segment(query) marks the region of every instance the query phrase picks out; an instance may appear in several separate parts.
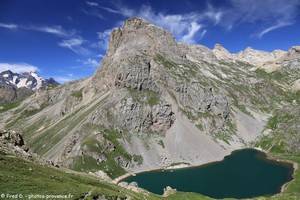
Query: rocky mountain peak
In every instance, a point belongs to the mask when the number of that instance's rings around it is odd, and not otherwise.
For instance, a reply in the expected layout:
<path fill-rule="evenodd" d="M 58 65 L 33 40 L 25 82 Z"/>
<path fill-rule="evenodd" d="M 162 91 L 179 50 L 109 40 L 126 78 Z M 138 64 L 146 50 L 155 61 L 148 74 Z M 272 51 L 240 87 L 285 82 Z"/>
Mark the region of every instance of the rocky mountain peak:
<path fill-rule="evenodd" d="M 177 43 L 172 34 L 165 30 L 142 19 L 134 17 L 125 21 L 122 27 L 113 30 L 110 37 L 109 46 L 107 53 L 102 62 L 102 66 L 95 75 L 93 80 L 93 84 L 98 86 L 103 84 L 111 86 L 115 84 L 114 82 L 117 77 L 121 78 L 121 73 L 123 78 L 130 76 L 127 74 L 133 74 L 137 73 L 136 75 L 144 72 L 149 74 L 149 63 L 159 54 L 172 57 L 178 57 L 179 48 Z"/>
<path fill-rule="evenodd" d="M 292 47 L 288 50 L 287 55 L 289 57 L 299 56 L 300 54 L 300 46 L 294 46 Z"/>
<path fill-rule="evenodd" d="M 126 51 L 126 54 L 134 54 L 138 52 L 148 53 L 149 54 L 153 53 L 154 49 L 158 49 L 158 50 L 168 47 L 176 45 L 175 39 L 173 37 L 169 32 L 161 28 L 150 23 L 145 20 L 140 18 L 134 17 L 126 20 L 121 28 L 114 29 L 111 34 L 109 45 L 108 56 L 116 53 L 120 55 Z"/>
<path fill-rule="evenodd" d="M 216 44 L 215 45 L 212 51 L 213 51 L 214 55 L 218 58 L 217 59 L 223 60 L 228 59 L 233 59 L 233 55 L 225 48 L 220 44 L 218 43 Z"/>
<path fill-rule="evenodd" d="M 150 23 L 143 19 L 138 17 L 134 17 L 127 19 L 124 23 L 123 29 L 124 28 L 129 28 L 136 29 L 141 28 L 150 24 Z"/>
<path fill-rule="evenodd" d="M 15 73 L 10 70 L 5 70 L 7 71 L 0 72 L 0 81 L 2 84 L 11 85 L 17 88 L 23 88 L 21 87 L 27 88 L 31 90 L 36 90 L 51 84 L 54 85 L 58 85 L 58 83 L 53 79 L 45 79 L 40 76 L 35 72 L 34 71 L 28 72 L 19 73 Z"/>

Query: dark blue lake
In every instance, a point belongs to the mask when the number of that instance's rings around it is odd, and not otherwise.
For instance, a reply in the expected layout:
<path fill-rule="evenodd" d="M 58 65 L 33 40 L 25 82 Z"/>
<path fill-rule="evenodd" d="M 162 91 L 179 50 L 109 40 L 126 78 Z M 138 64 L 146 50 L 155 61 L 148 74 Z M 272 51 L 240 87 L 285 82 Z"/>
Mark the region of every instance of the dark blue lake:
<path fill-rule="evenodd" d="M 266 154 L 262 152 L 252 149 L 245 149 L 241 150 L 235 151 L 230 155 L 225 157 L 223 161 L 208 164 L 197 167 L 173 170 L 161 170 L 141 173 L 122 180 L 128 182 L 137 182 L 140 187 L 157 194 L 162 194 L 165 187 L 170 186 L 177 189 L 179 191 L 200 193 L 213 198 L 247 198 L 265 195 L 272 195 L 280 192 L 281 186 L 292 179 L 293 170 L 293 166 L 290 164 L 267 159 Z"/>

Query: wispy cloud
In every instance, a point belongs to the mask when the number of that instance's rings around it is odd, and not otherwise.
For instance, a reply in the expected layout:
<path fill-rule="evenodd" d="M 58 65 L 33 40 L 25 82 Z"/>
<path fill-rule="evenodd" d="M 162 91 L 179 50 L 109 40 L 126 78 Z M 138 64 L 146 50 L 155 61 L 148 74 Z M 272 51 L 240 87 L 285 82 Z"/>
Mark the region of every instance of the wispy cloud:
<path fill-rule="evenodd" d="M 63 27 L 58 25 L 52 26 L 34 26 L 30 25 L 32 26 L 22 26 L 23 29 L 28 30 L 42 32 L 54 35 L 61 37 L 69 37 L 74 35 L 75 33 L 75 31 L 74 30 L 68 31 L 63 28 L 61 28 Z"/>
<path fill-rule="evenodd" d="M 263 27 L 262 30 L 257 29 L 253 29 L 254 35 L 256 35 L 260 38 L 270 32 L 286 26 L 291 25 L 295 22 L 295 18 L 299 15 L 300 0 L 263 0 L 265 1 L 257 0 L 229 0 L 228 4 L 224 4 L 217 7 L 209 3 L 208 2 L 205 10 L 186 13 L 172 14 L 168 14 L 162 11 L 156 12 L 150 6 L 144 5 L 137 9 L 132 9 L 125 6 L 119 2 L 112 7 L 103 6 L 99 3 L 96 7 L 110 13 L 120 15 L 127 18 L 127 17 L 138 16 L 143 18 L 170 31 L 178 40 L 190 43 L 195 43 L 202 39 L 206 35 L 209 30 L 207 27 L 204 31 L 202 28 L 208 26 L 220 26 L 230 30 L 242 24 L 253 23 L 260 23 L 260 27 Z"/>
<path fill-rule="evenodd" d="M 77 61 L 88 67 L 94 67 L 92 68 L 97 67 L 99 66 L 99 61 L 93 58 L 88 58 L 84 60 L 80 59 L 77 60 Z"/>
<path fill-rule="evenodd" d="M 75 34 L 77 32 L 74 30 L 65 30 L 62 26 L 58 25 L 49 26 L 39 25 L 21 25 L 10 23 L 1 23 L 0 21 L 0 27 L 12 30 L 20 29 L 30 31 L 34 31 L 41 32 L 45 33 L 50 34 L 61 37 L 69 37 Z"/>
<path fill-rule="evenodd" d="M 67 39 L 62 41 L 57 44 L 61 47 L 63 47 L 69 49 L 75 53 L 77 54 L 84 55 L 88 55 L 90 52 L 87 48 L 83 47 L 83 45 L 86 41 L 80 37 L 74 37 L 76 38 Z"/>
<path fill-rule="evenodd" d="M 59 25 L 54 25 L 50 26 L 46 25 L 24 25 L 12 24 L 0 23 L 0 27 L 10 29 L 21 29 L 27 31 L 34 31 L 49 34 L 58 37 L 62 39 L 58 44 L 60 47 L 66 48 L 72 51 L 77 54 L 82 55 L 87 55 L 91 52 L 90 51 L 87 46 L 89 45 L 84 46 L 86 45 L 85 44 L 89 43 L 81 37 L 77 32 L 77 31 L 73 29 L 71 30 L 67 30 L 61 26 Z"/>
<path fill-rule="evenodd" d="M 109 40 L 109 37 L 113 29 L 107 29 L 102 32 L 97 32 L 99 41 L 98 42 L 98 47 L 103 50 L 107 49 Z"/>
<path fill-rule="evenodd" d="M 222 17 L 222 12 L 214 8 L 208 4 L 208 8 L 202 12 L 193 12 L 181 14 L 167 14 L 163 12 L 155 12 L 150 6 L 144 5 L 141 6 L 140 9 L 134 10 L 120 4 L 116 4 L 113 8 L 104 7 L 100 5 L 97 7 L 111 13 L 120 15 L 127 18 L 128 17 L 138 16 L 143 18 L 155 24 L 168 30 L 180 41 L 188 43 L 195 43 L 202 38 L 203 38 L 207 30 L 205 32 L 202 36 L 200 31 L 204 25 L 202 24 L 205 22 L 209 22 L 215 25 L 219 23 Z M 97 34 L 101 35 L 100 40 L 104 44 L 103 39 L 106 34 L 104 34 L 108 31 Z"/>
<path fill-rule="evenodd" d="M 200 35 L 200 39 L 201 39 L 206 35 L 207 31 L 206 29 L 202 31 Z"/>
<path fill-rule="evenodd" d="M 96 2 L 88 1 L 86 1 L 86 4 L 89 6 L 96 7 L 100 5 Z"/>
<path fill-rule="evenodd" d="M 92 9 L 87 10 L 83 9 L 82 8 L 82 12 L 87 15 L 94 16 L 100 19 L 104 19 L 104 17 L 98 10 Z"/>
<path fill-rule="evenodd" d="M 268 27 L 259 33 L 258 32 L 258 37 L 261 38 L 266 34 L 270 32 L 280 28 L 283 27 L 288 26 L 294 24 L 291 22 L 278 22 L 278 23 L 269 27 Z"/>
<path fill-rule="evenodd" d="M 32 65 L 25 63 L 0 63 L 0 72 L 3 71 L 10 70 L 16 73 L 20 73 L 34 71 L 39 71 L 39 68 L 33 65 Z"/>
<path fill-rule="evenodd" d="M 182 37 L 182 41 L 186 42 L 187 43 L 195 43 L 194 38 L 195 34 L 201 29 L 202 25 L 201 25 L 196 22 L 192 22 L 190 27 L 188 29 L 188 33 Z"/>
<path fill-rule="evenodd" d="M 127 13 L 123 11 L 123 12 L 117 9 L 109 8 L 111 7 L 101 6 L 99 5 L 98 7 L 108 12 L 116 14 L 124 15 Z M 128 13 L 127 14 L 128 16 Z"/>
<path fill-rule="evenodd" d="M 229 30 L 241 24 L 250 23 L 260 23 L 264 27 L 263 30 L 254 30 L 257 36 L 261 38 L 266 34 L 270 32 L 286 26 L 291 25 L 295 22 L 295 18 L 296 18 L 299 12 L 300 0 L 263 0 L 265 1 L 257 0 L 231 0 L 231 6 L 223 9 L 223 13 L 222 21 L 221 25 L 225 27 Z"/>
<path fill-rule="evenodd" d="M 64 76 L 54 76 L 53 78 L 60 83 L 64 84 L 62 83 L 64 83 L 73 81 L 77 79 L 76 77 L 68 75 Z"/>
<path fill-rule="evenodd" d="M 18 25 L 14 24 L 0 23 L 0 27 L 3 28 L 4 28 L 8 29 L 13 30 L 18 28 Z"/>

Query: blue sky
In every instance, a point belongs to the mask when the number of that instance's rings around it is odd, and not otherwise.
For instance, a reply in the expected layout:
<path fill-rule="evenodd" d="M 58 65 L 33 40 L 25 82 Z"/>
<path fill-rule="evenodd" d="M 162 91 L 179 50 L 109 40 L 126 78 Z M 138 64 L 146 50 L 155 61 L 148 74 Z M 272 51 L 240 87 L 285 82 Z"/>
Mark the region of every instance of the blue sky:
<path fill-rule="evenodd" d="M 286 50 L 291 46 L 300 44 L 300 0 L 205 0 L 201 1 L 197 0 L 176 1 L 170 0 L 150 0 L 146 1 L 136 0 L 114 0 L 110 1 L 102 0 L 29 0 L 25 1 L 15 0 L 0 0 L 0 70 L 9 69 L 19 72 L 31 70 L 37 70 L 43 77 L 53 77 L 59 81 L 64 82 L 89 76 L 95 72 L 106 49 L 109 34 L 113 28 L 120 26 L 125 19 L 134 16 L 140 16 L 157 25 L 163 27 L 173 33 L 178 41 L 194 44 L 202 44 L 212 48 L 216 43 L 220 43 L 231 52 L 237 52 L 249 46 L 258 49 L 270 51 L 276 49 Z"/>

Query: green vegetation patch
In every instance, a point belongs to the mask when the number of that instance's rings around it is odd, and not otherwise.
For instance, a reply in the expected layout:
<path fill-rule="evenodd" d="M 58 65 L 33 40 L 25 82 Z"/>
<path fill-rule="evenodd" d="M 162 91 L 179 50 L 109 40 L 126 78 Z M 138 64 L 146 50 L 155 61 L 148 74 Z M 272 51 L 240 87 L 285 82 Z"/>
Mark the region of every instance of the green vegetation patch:
<path fill-rule="evenodd" d="M 285 77 L 283 73 L 279 71 L 275 71 L 270 73 L 268 73 L 264 70 L 262 69 L 258 69 L 256 70 L 255 70 L 257 77 L 270 80 L 270 79 L 277 80 L 281 80 Z"/>
<path fill-rule="evenodd" d="M 113 151 L 109 151 L 103 147 L 103 144 L 95 138 L 96 136 L 86 138 L 83 142 L 82 147 L 86 147 L 89 152 L 95 152 L 100 154 L 104 154 L 107 160 L 99 163 L 97 160 L 90 156 L 85 155 L 79 156 L 74 159 L 74 163 L 72 169 L 79 171 L 89 172 L 90 171 L 94 172 L 98 170 L 102 170 L 107 173 L 110 177 L 114 178 L 122 175 L 126 173 L 125 169 L 123 169 L 116 161 L 116 157 L 120 156 L 129 162 L 134 161 L 139 164 L 142 164 L 143 160 L 141 156 L 135 155 L 130 155 L 123 147 L 118 141 L 122 135 L 115 130 L 106 129 L 99 127 L 91 125 L 87 125 L 91 129 L 93 129 L 103 135 L 106 141 L 103 141 L 103 143 L 107 142 L 111 142 L 115 147 Z"/>
<path fill-rule="evenodd" d="M 26 119 L 24 118 L 30 117 L 36 114 L 48 106 L 48 105 L 49 104 L 45 103 L 41 105 L 40 108 L 37 108 L 29 110 L 26 109 L 21 111 L 17 116 L 17 117 L 12 120 L 8 123 L 6 124 L 6 128 L 10 128 L 16 125 L 17 123 L 18 125 L 20 121 Z"/>
<path fill-rule="evenodd" d="M 160 102 L 160 98 L 159 93 L 155 92 L 151 90 L 147 90 L 139 91 L 135 89 L 129 88 L 127 88 L 131 97 L 137 102 L 141 103 L 142 104 L 147 104 L 151 106 L 158 105 Z"/>
<path fill-rule="evenodd" d="M 168 69 L 176 68 L 177 64 L 169 60 L 168 60 L 163 56 L 159 54 L 157 54 L 155 58 L 155 60 L 161 64 Z"/>
<path fill-rule="evenodd" d="M 13 156 L 4 154 L 0 152 L 0 182 L 6 184 L 0 184 L 0 189 L 1 193 L 10 194 L 20 194 L 24 195 L 24 200 L 26 195 L 35 195 L 39 194 L 44 195 L 67 195 L 71 194 L 73 196 L 69 199 L 83 199 L 86 193 L 90 193 L 86 199 L 89 200 L 96 199 L 97 196 L 105 196 L 105 199 L 113 200 L 114 199 L 125 199 L 127 197 L 133 200 L 142 200 L 140 199 L 157 200 L 162 198 L 153 194 L 147 195 L 130 191 L 113 184 L 105 182 L 88 175 L 76 173 L 69 170 L 67 173 L 60 169 L 35 164 Z"/>
<path fill-rule="evenodd" d="M 284 113 L 280 115 L 275 115 L 273 116 L 269 119 L 266 127 L 270 129 L 275 130 L 278 126 L 279 123 L 287 123 L 288 121 L 293 119 L 294 117 L 294 116 L 287 113 Z"/>
<path fill-rule="evenodd" d="M 82 89 L 79 90 L 75 91 L 74 90 L 71 94 L 71 96 L 76 97 L 74 98 L 82 99 L 83 95 Z"/>
<path fill-rule="evenodd" d="M 18 107 L 20 105 L 20 101 L 15 102 L 3 104 L 0 104 L 0 113 L 5 112 L 14 108 Z"/>

